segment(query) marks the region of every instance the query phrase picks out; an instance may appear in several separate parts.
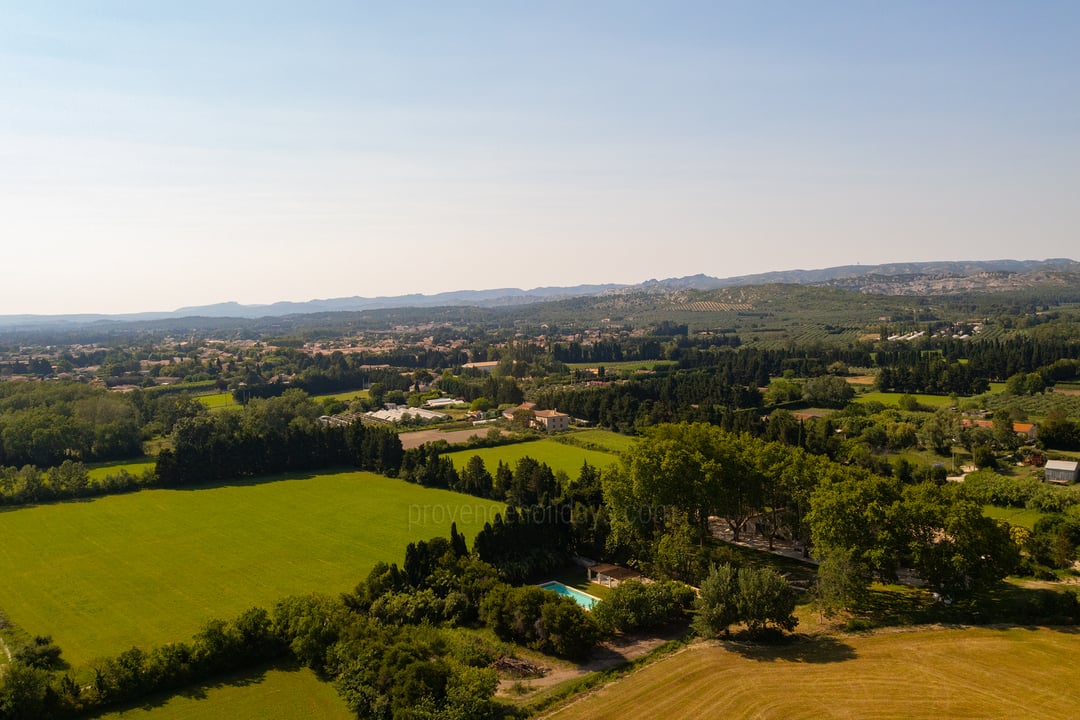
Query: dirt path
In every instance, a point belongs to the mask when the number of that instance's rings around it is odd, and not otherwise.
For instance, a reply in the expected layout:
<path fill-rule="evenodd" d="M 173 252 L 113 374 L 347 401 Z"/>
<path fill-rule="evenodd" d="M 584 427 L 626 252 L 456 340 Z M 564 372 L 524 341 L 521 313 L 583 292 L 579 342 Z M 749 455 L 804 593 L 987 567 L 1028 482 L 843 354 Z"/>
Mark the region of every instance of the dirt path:
<path fill-rule="evenodd" d="M 607 670 L 640 657 L 669 641 L 679 637 L 683 630 L 679 630 L 659 635 L 647 635 L 635 634 L 623 636 L 601 643 L 589 661 L 575 667 L 562 667 L 550 669 L 543 677 L 524 679 L 500 679 L 498 694 L 502 696 L 510 696 L 530 693 L 557 685 L 563 682 L 581 677 L 593 672 Z"/>
<path fill-rule="evenodd" d="M 772 549 L 769 548 L 769 544 L 767 539 L 753 533 L 751 529 L 744 529 L 738 542 L 734 541 L 732 531 L 726 522 L 720 518 L 712 517 L 709 522 L 710 531 L 713 536 L 726 542 L 761 551 L 781 555 L 804 562 L 815 564 L 820 564 L 817 559 L 805 557 L 801 547 L 797 547 L 789 541 L 774 539 Z"/>
<path fill-rule="evenodd" d="M 0 637 L 0 649 L 2 649 L 6 656 L 9 664 L 13 661 L 13 657 L 11 652 L 7 645 L 2 637 Z M 7 666 L 0 666 L 0 678 L 2 678 L 5 670 Z"/>

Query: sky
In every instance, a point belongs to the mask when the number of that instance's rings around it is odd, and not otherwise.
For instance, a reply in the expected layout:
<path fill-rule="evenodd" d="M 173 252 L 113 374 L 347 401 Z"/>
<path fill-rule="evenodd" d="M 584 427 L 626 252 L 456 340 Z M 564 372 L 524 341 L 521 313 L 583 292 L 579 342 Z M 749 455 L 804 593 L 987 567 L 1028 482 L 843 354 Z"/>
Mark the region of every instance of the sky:
<path fill-rule="evenodd" d="M 0 0 L 0 314 L 158 311 L 230 300 L 247 304 L 474 289 L 628 283 L 703 273 L 720 277 L 787 269 L 930 260 L 1080 258 L 1080 3 L 965 1 L 711 1 L 359 2 Z"/>

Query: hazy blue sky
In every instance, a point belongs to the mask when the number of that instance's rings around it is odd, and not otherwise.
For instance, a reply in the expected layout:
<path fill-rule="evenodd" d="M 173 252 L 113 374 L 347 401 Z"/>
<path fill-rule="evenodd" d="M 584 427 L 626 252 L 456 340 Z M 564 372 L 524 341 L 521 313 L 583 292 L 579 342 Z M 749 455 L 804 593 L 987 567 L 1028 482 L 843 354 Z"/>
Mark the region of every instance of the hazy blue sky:
<path fill-rule="evenodd" d="M 0 2 L 0 314 L 158 310 L 228 300 L 247 303 L 462 289 L 637 281 L 699 273 L 722 275 L 889 260 L 1080 257 L 1080 2 L 895 1 L 525 2 L 65 2 Z"/>

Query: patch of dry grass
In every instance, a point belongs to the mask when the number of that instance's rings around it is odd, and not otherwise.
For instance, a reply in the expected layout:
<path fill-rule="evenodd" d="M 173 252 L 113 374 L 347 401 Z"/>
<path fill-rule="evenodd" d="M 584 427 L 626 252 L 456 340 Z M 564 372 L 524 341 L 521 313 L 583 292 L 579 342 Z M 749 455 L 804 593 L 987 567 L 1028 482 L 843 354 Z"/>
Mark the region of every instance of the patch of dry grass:
<path fill-rule="evenodd" d="M 1068 668 L 1075 668 L 1080 660 L 1080 638 L 1074 630 L 1012 628 L 1007 630 L 981 629 L 924 629 L 880 633 L 867 636 L 830 636 L 778 646 L 745 645 L 734 643 L 701 643 L 643 668 L 547 716 L 561 720 L 640 717 L 675 718 L 725 717 L 752 718 L 1013 718 L 1017 717 L 1074 718 L 1080 694 Z"/>

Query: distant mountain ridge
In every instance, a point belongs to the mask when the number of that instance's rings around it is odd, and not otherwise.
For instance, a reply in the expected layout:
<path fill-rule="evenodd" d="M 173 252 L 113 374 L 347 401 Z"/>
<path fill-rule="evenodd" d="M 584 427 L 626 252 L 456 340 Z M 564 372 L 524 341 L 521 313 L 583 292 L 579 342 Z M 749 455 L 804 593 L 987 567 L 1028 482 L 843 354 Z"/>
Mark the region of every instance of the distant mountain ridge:
<path fill-rule="evenodd" d="M 286 301 L 263 305 L 245 305 L 235 302 L 183 307 L 174 311 L 119 314 L 21 315 L 0 315 L 0 328 L 45 325 L 149 321 L 194 317 L 250 319 L 305 314 L 399 308 L 466 306 L 493 307 L 520 305 L 571 298 L 634 292 L 670 292 L 682 290 L 714 290 L 728 287 L 773 284 L 823 284 L 864 292 L 887 294 L 912 294 L 959 291 L 980 286 L 977 282 L 955 282 L 955 278 L 970 278 L 996 273 L 1080 273 L 1080 263 L 1066 258 L 1039 260 L 939 261 L 840 266 L 813 270 L 796 269 L 722 278 L 702 274 L 661 280 L 651 279 L 635 285 L 617 284 L 598 284 L 567 287 L 542 287 L 530 289 L 502 288 L 483 290 L 462 290 L 429 295 L 419 294 L 371 298 L 358 296 L 294 302 Z"/>
<path fill-rule="evenodd" d="M 708 290 L 734 286 L 776 284 L 844 284 L 837 281 L 874 276 L 953 276 L 968 277 L 990 272 L 1022 273 L 1036 271 L 1080 272 L 1080 263 L 1065 257 L 1042 260 L 941 261 L 894 263 L 875 265 L 850 265 L 810 270 L 797 269 L 754 274 L 725 278 L 715 278 L 700 274 L 688 277 L 659 281 L 650 279 L 639 286 L 645 289 L 693 289 Z M 854 286 L 859 283 L 846 283 Z"/>

